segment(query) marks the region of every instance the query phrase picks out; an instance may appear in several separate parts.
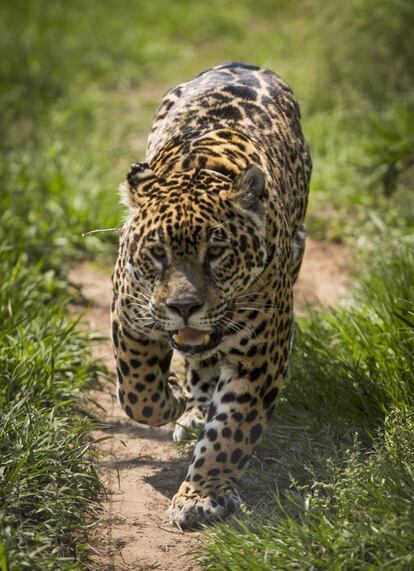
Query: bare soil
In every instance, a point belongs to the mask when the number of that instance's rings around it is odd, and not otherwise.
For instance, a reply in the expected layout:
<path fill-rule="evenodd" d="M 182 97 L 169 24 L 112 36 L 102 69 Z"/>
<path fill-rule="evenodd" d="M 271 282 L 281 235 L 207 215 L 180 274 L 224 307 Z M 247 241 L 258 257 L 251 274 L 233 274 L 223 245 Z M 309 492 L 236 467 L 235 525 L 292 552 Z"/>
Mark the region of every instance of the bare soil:
<path fill-rule="evenodd" d="M 192 560 L 190 552 L 199 545 L 201 537 L 199 532 L 183 532 L 171 526 L 165 513 L 170 501 L 186 474 L 187 461 L 171 439 L 172 427 L 151 428 L 139 425 L 128 419 L 117 403 L 114 382 L 104 381 L 102 390 L 94 391 L 92 396 L 102 408 L 106 429 L 94 431 L 93 437 L 97 439 L 105 438 L 97 444 L 99 452 L 98 470 L 106 487 L 107 497 L 103 505 L 103 514 L 93 531 L 91 540 L 94 546 L 92 568 L 107 571 L 129 570 L 140 571 L 154 570 L 165 571 L 195 571 L 199 568 Z M 315 305 L 335 304 L 348 283 L 346 253 L 342 245 L 308 239 L 306 253 L 299 280 L 296 286 L 296 305 L 299 312 L 304 311 L 305 302 Z M 103 271 L 86 262 L 72 268 L 69 275 L 70 281 L 80 287 L 82 294 L 90 303 L 82 319 L 86 327 L 102 336 L 102 340 L 93 347 L 93 356 L 103 359 L 113 379 L 114 367 L 111 344 L 108 336 L 109 328 L 109 308 L 111 296 L 110 271 Z M 174 359 L 175 368 L 181 368 L 180 360 Z M 83 309 L 73 305 L 72 311 L 79 313 Z"/>

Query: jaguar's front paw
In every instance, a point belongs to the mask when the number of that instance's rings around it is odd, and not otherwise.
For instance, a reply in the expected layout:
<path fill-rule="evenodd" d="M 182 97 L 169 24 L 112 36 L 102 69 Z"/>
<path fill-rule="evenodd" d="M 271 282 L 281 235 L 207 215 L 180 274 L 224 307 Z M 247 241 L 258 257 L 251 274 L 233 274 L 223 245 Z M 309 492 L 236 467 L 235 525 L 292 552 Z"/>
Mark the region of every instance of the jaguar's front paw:
<path fill-rule="evenodd" d="M 176 423 L 173 434 L 173 439 L 175 442 L 179 442 L 198 438 L 200 432 L 204 426 L 205 422 L 205 418 L 197 411 L 193 412 L 186 413 L 181 417 L 180 417 Z"/>
<path fill-rule="evenodd" d="M 175 495 L 168 510 L 171 522 L 181 528 L 188 529 L 197 527 L 204 523 L 210 523 L 222 520 L 240 509 L 242 502 L 240 497 L 236 490 L 232 489 L 218 490 L 205 496 L 195 492 L 184 482 L 181 487 L 179 492 Z"/>

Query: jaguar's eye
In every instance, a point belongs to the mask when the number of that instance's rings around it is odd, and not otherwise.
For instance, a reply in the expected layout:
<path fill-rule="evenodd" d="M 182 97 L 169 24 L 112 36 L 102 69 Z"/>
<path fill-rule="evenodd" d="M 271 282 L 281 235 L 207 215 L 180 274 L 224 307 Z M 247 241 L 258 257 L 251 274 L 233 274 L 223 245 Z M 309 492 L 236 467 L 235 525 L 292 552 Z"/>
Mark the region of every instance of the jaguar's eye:
<path fill-rule="evenodd" d="M 208 261 L 214 261 L 220 258 L 223 254 L 225 250 L 225 246 L 216 245 L 212 245 L 208 247 L 206 256 Z"/>
<path fill-rule="evenodd" d="M 163 262 L 166 258 L 166 253 L 163 247 L 161 246 L 154 246 L 150 248 L 150 252 L 153 257 L 158 261 Z"/>

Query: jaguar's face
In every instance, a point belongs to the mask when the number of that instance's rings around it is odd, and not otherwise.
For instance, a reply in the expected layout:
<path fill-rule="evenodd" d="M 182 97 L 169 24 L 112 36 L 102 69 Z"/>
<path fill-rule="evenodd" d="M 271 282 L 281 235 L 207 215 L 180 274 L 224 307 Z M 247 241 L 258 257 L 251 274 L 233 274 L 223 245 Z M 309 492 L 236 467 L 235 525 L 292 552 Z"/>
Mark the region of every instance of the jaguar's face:
<path fill-rule="evenodd" d="M 218 175 L 208 174 L 208 182 L 205 177 L 192 178 L 190 189 L 186 188 L 181 179 L 181 185 L 150 192 L 140 198 L 140 204 L 129 223 L 126 238 L 128 245 L 128 269 L 133 297 L 140 313 L 137 323 L 167 332 L 172 346 L 187 354 L 201 354 L 218 346 L 223 336 L 235 332 L 235 326 L 233 321 L 236 297 L 246 291 L 263 270 L 266 262 L 266 248 L 264 234 L 264 221 L 262 212 L 249 210 L 240 205 L 232 191 L 232 182 Z"/>

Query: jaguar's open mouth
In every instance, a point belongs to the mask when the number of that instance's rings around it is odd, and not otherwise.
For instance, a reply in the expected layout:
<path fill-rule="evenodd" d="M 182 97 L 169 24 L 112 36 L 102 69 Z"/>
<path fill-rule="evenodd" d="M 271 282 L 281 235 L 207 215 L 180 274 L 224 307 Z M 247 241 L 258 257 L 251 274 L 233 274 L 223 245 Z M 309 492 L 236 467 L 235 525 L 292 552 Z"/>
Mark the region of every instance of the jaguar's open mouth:
<path fill-rule="evenodd" d="M 175 332 L 169 332 L 169 341 L 172 347 L 184 353 L 191 354 L 195 354 L 208 351 L 218 346 L 223 335 L 217 331 L 205 331 L 194 329 L 190 327 L 185 327 Z"/>

